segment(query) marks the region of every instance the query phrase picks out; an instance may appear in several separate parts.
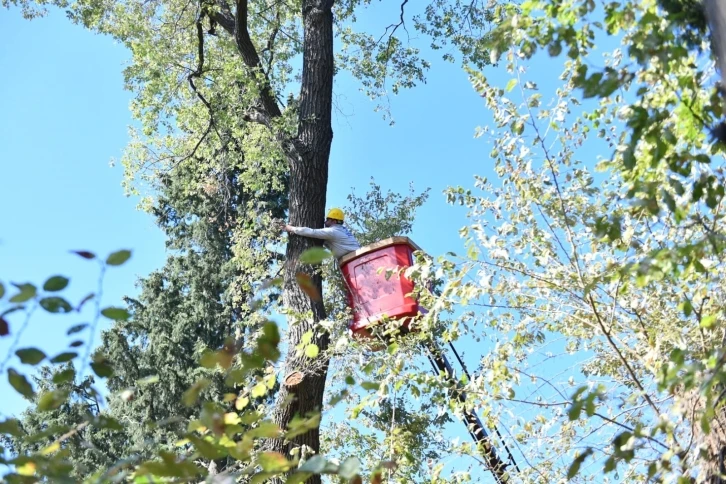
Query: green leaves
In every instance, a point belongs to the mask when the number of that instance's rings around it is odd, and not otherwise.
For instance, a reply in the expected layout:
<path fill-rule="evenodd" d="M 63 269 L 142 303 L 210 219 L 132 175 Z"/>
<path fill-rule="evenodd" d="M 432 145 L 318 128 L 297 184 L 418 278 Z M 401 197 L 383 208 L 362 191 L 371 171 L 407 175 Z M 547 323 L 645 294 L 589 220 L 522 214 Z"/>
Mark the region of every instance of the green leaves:
<path fill-rule="evenodd" d="M 316 284 L 311 276 L 307 274 L 299 271 L 296 275 L 296 281 L 298 285 L 308 297 L 314 301 L 319 301 L 321 298 L 320 292 Z"/>
<path fill-rule="evenodd" d="M 22 436 L 23 432 L 21 428 L 20 423 L 17 419 L 11 418 L 0 421 L 0 434 L 10 435 L 18 437 Z"/>
<path fill-rule="evenodd" d="M 258 458 L 258 462 L 259 464 L 265 472 L 282 472 L 286 471 L 290 468 L 290 464 L 282 454 L 275 452 L 262 452 Z"/>
<path fill-rule="evenodd" d="M 68 301 L 60 297 L 48 297 L 42 298 L 39 302 L 40 306 L 45 310 L 51 313 L 67 313 L 72 312 L 73 308 Z"/>
<path fill-rule="evenodd" d="M 59 385 L 65 383 L 70 382 L 74 380 L 76 374 L 75 370 L 72 366 L 71 368 L 67 368 L 55 374 L 52 379 L 53 383 Z"/>
<path fill-rule="evenodd" d="M 271 422 L 266 422 L 264 421 L 259 423 L 257 427 L 247 432 L 247 436 L 251 438 L 274 438 L 279 436 L 281 432 L 279 427 L 275 423 Z"/>
<path fill-rule="evenodd" d="M 201 392 L 208 388 L 211 383 L 209 379 L 204 378 L 198 380 L 188 389 L 184 393 L 182 397 L 182 401 L 185 406 L 190 407 L 194 405 L 197 401 Z"/>
<path fill-rule="evenodd" d="M 159 383 L 160 379 L 158 375 L 152 375 L 145 377 L 138 380 L 137 383 L 141 386 L 149 385 L 155 383 Z"/>
<path fill-rule="evenodd" d="M 355 457 L 347 457 L 340 465 L 338 471 L 339 476 L 345 479 L 352 479 L 361 473 L 361 468 L 360 461 Z"/>
<path fill-rule="evenodd" d="M 27 398 L 32 398 L 36 395 L 31 385 L 28 381 L 25 376 L 19 373 L 12 368 L 7 369 L 8 376 L 8 380 L 10 384 L 16 391 L 22 395 Z"/>
<path fill-rule="evenodd" d="M 100 355 L 96 355 L 93 362 L 89 363 L 92 369 L 96 375 L 102 378 L 107 378 L 112 377 L 114 373 L 113 368 L 108 360 L 104 356 Z"/>
<path fill-rule="evenodd" d="M 255 398 L 259 398 L 263 396 L 267 393 L 267 387 L 264 383 L 260 382 L 253 387 L 251 391 L 251 395 Z"/>
<path fill-rule="evenodd" d="M 567 475 L 568 480 L 573 479 L 579 472 L 581 466 L 587 457 L 593 454 L 593 449 L 588 447 L 582 454 L 578 455 L 570 466 L 568 470 Z"/>
<path fill-rule="evenodd" d="M 300 256 L 299 261 L 305 264 L 319 264 L 323 261 L 328 259 L 332 257 L 332 253 L 324 248 L 320 247 L 313 247 L 304 251 Z"/>
<path fill-rule="evenodd" d="M 62 352 L 56 356 L 51 359 L 50 362 L 55 364 L 66 363 L 75 359 L 78 355 L 78 353 L 72 352 Z"/>
<path fill-rule="evenodd" d="M 20 360 L 23 364 L 36 365 L 38 364 L 46 358 L 46 355 L 40 350 L 36 348 L 27 348 L 23 349 L 16 350 L 16 354 Z"/>
<path fill-rule="evenodd" d="M 130 313 L 126 309 L 113 307 L 107 307 L 102 310 L 101 313 L 104 316 L 110 319 L 117 321 L 124 321 L 130 319 Z"/>
<path fill-rule="evenodd" d="M 62 389 L 64 390 L 56 390 L 47 392 L 42 395 L 39 400 L 37 406 L 38 410 L 42 412 L 47 411 L 54 410 L 58 408 L 67 401 L 69 394 L 68 390 Z"/>
<path fill-rule="evenodd" d="M 9 301 L 12 303 L 20 303 L 25 302 L 31 299 L 36 296 L 37 290 L 35 286 L 29 283 L 25 283 L 21 284 L 12 283 L 19 291 L 18 293 L 11 297 Z"/>
<path fill-rule="evenodd" d="M 63 276 L 54 276 L 45 281 L 43 288 L 44 290 L 50 292 L 54 292 L 62 290 L 66 288 L 69 282 L 69 279 Z"/>
<path fill-rule="evenodd" d="M 110 266 L 118 266 L 123 264 L 130 259 L 131 255 L 131 251 L 127 250 L 120 250 L 111 254 L 110 254 L 106 260 L 106 264 Z"/>
<path fill-rule="evenodd" d="M 320 455 L 314 455 L 303 464 L 298 470 L 304 472 L 308 472 L 314 474 L 321 474 L 325 470 L 327 465 L 327 461 L 325 457 Z"/>
<path fill-rule="evenodd" d="M 88 323 L 82 323 L 73 326 L 67 330 L 67 335 L 71 335 L 79 332 L 89 326 Z"/>
<path fill-rule="evenodd" d="M 278 348 L 280 341 L 280 334 L 277 326 L 273 321 L 264 322 L 262 333 L 257 341 L 257 353 L 264 358 L 276 362 L 280 355 Z"/>
<path fill-rule="evenodd" d="M 380 387 L 380 383 L 374 382 L 364 381 L 366 382 L 361 382 L 361 387 L 366 390 L 373 391 L 378 391 Z"/>
<path fill-rule="evenodd" d="M 310 344 L 306 346 L 304 351 L 306 356 L 309 358 L 313 358 L 317 357 L 319 353 L 319 349 L 317 345 L 313 344 Z"/>

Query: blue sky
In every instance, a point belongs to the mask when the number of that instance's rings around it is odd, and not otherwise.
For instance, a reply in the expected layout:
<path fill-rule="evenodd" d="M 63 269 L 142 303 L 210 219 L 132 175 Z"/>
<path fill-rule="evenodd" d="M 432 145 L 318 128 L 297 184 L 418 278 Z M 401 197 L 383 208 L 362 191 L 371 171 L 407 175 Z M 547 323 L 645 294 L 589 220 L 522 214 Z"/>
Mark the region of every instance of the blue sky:
<path fill-rule="evenodd" d="M 0 15 L 0 39 L 8 48 L 0 50 L 0 62 L 8 67 L 2 76 L 3 108 L 0 112 L 0 204 L 3 208 L 0 218 L 0 280 L 7 286 L 8 282 L 32 282 L 40 286 L 49 275 L 62 274 L 71 278 L 67 296 L 75 303 L 97 287 L 98 265 L 70 254 L 69 250 L 90 250 L 103 256 L 122 248 L 133 249 L 133 258 L 124 266 L 108 272 L 104 287 L 104 306 L 118 304 L 124 294 L 134 292 L 135 279 L 161 265 L 164 257 L 164 239 L 148 215 L 135 210 L 136 200 L 124 197 L 120 186 L 121 170 L 109 168 L 110 158 L 119 156 L 127 141 L 127 127 L 131 122 L 128 107 L 130 95 L 123 91 L 121 68 L 127 53 L 122 47 L 71 25 L 60 12 L 33 22 L 24 21 L 17 10 L 1 10 Z M 52 355 L 63 350 L 72 339 L 65 336 L 67 328 L 77 323 L 88 322 L 88 313 L 51 317 L 38 310 L 20 341 L 19 347 L 37 346 Z M 4 379 L 0 384 L 0 392 L 3 396 L 0 412 L 5 415 L 16 413 L 25 405 Z M 9 315 L 11 335 L 0 339 L 0 355 L 4 357 L 22 322 L 22 314 Z M 24 372 L 30 372 L 29 367 L 21 368 L 14 358 L 9 364 Z"/>
<path fill-rule="evenodd" d="M 0 50 L 0 65 L 7 66 L 0 82 L 5 97 L 0 115 L 0 207 L 0 281 L 42 283 L 49 275 L 62 274 L 72 277 L 68 295 L 76 302 L 96 286 L 98 266 L 67 252 L 78 248 L 104 255 L 121 248 L 133 249 L 133 258 L 125 265 L 108 272 L 104 287 L 104 306 L 119 304 L 123 295 L 136 293 L 135 281 L 162 265 L 165 259 L 164 238 L 150 216 L 136 209 L 137 199 L 123 197 L 120 167 L 109 167 L 109 160 L 119 157 L 128 140 L 127 128 L 132 122 L 128 106 L 131 96 L 123 90 L 121 71 L 128 56 L 124 48 L 106 37 L 94 35 L 68 22 L 60 11 L 31 22 L 23 20 L 18 10 L 0 10 L 0 43 L 11 47 Z M 431 255 L 464 249 L 457 230 L 466 224 L 465 210 L 447 205 L 441 192 L 450 185 L 473 186 L 473 174 L 493 177 L 486 140 L 473 138 L 475 128 L 491 118 L 459 65 L 437 61 L 425 84 L 390 99 L 396 124 L 392 127 L 374 110 L 375 104 L 358 92 L 356 82 L 341 74 L 335 84 L 336 107 L 328 193 L 329 206 L 344 205 L 352 187 L 359 195 L 366 192 L 371 176 L 386 189 L 406 192 L 411 181 L 418 191 L 431 187 L 430 201 L 420 211 L 412 238 Z M 37 346 L 50 354 L 62 351 L 72 339 L 65 336 L 67 327 L 87 320 L 78 315 L 50 317 L 37 312 L 20 341 L 19 347 Z M 0 381 L 1 415 L 17 414 L 25 404 L 4 380 Z M 15 314 L 10 316 L 11 336 L 0 339 L 0 358 L 4 357 L 23 321 Z M 477 348 L 470 348 L 466 355 L 470 369 L 476 368 Z M 9 364 L 27 373 L 32 371 L 12 358 Z M 491 75 L 504 81 L 505 74 L 493 68 Z"/>

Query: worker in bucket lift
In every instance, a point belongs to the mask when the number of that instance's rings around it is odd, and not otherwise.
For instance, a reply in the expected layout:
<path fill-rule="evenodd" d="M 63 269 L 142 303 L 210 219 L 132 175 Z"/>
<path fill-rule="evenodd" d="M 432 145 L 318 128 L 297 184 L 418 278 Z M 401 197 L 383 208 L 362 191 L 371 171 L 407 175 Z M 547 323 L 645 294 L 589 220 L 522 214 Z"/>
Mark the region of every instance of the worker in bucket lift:
<path fill-rule="evenodd" d="M 344 214 L 342 210 L 338 208 L 333 208 L 329 210 L 324 223 L 325 228 L 316 229 L 305 227 L 297 227 L 289 225 L 285 225 L 283 230 L 291 234 L 325 240 L 324 244 L 333 254 L 338 260 L 345 255 L 360 248 L 360 245 L 349 229 L 344 226 Z"/>

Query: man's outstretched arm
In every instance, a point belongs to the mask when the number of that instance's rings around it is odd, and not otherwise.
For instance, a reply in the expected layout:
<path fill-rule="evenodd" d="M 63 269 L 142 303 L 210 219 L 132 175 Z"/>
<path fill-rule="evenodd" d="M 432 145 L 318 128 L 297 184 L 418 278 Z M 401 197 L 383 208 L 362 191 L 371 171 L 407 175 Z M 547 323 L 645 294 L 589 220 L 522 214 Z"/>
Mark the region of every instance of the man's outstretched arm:
<path fill-rule="evenodd" d="M 335 238 L 336 234 L 334 229 L 325 227 L 327 228 L 316 229 L 305 227 L 297 227 L 289 225 L 285 225 L 284 230 L 297 235 L 319 239 L 328 240 Z"/>

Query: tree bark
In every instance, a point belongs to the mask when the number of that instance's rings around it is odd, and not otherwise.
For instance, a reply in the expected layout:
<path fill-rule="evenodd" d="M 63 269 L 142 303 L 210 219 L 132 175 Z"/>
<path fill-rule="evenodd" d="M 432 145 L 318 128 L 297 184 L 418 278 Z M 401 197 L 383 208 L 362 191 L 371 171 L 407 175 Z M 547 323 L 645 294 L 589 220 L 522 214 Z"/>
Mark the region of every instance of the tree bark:
<path fill-rule="evenodd" d="M 290 169 L 289 202 L 289 220 L 292 225 L 305 226 L 317 228 L 322 227 L 326 202 L 329 157 L 332 140 L 332 93 L 334 69 L 332 0 L 302 0 L 302 13 L 304 29 L 303 65 L 297 136 L 291 139 L 275 133 L 282 146 Z M 285 375 L 300 371 L 303 380 L 293 386 L 282 386 L 278 394 L 273 420 L 284 430 L 296 415 L 303 417 L 322 410 L 328 364 L 328 360 L 324 355 L 329 343 L 328 333 L 314 333 L 315 324 L 326 317 L 322 297 L 322 280 L 311 268 L 299 265 L 299 257 L 305 250 L 321 242 L 290 234 L 286 252 L 285 281 L 283 298 L 284 306 L 307 317 L 288 328 L 289 353 L 285 363 Z M 222 10 L 211 15 L 235 39 L 241 58 L 252 74 L 263 78 L 258 108 L 249 114 L 249 119 L 274 129 L 271 119 L 279 117 L 281 113 L 256 49 L 251 40 L 247 27 L 247 0 L 236 0 L 236 10 L 233 15 L 223 0 L 218 0 Z M 287 442 L 280 439 L 271 441 L 270 448 L 290 457 L 289 451 L 294 447 L 305 445 L 316 453 L 320 450 L 320 430 L 316 428 Z M 313 363 L 308 357 L 296 357 L 295 350 L 306 331 L 314 331 L 312 342 L 317 345 L 324 360 Z M 297 275 L 300 271 L 309 274 L 316 297 L 312 297 L 297 284 Z M 315 476 L 307 482 L 320 483 L 320 476 Z"/>
<path fill-rule="evenodd" d="M 290 157 L 289 219 L 292 225 L 321 228 L 324 218 L 330 149 L 333 136 L 331 124 L 333 75 L 334 69 L 332 0 L 303 0 L 304 44 L 302 83 L 300 96 L 298 137 L 299 157 Z M 295 415 L 305 416 L 322 410 L 328 364 L 327 358 L 312 370 L 310 358 L 295 356 L 294 349 L 307 331 L 314 331 L 315 323 L 325 318 L 320 275 L 310 273 L 315 289 L 320 297 L 310 297 L 296 282 L 296 273 L 305 268 L 299 266 L 298 261 L 301 253 L 319 242 L 291 234 L 286 252 L 287 260 L 283 301 L 287 307 L 299 313 L 311 313 L 313 319 L 305 319 L 288 328 L 289 350 L 285 365 L 285 375 L 298 371 L 304 375 L 300 384 L 291 387 L 282 386 L 278 396 L 274 419 L 284 429 Z M 289 444 L 279 440 L 273 442 L 273 450 L 289 455 L 290 447 L 304 445 L 317 453 L 320 449 L 319 428 L 294 438 Z M 327 333 L 315 333 L 312 342 L 320 348 L 322 359 L 329 342 Z M 320 476 L 315 476 L 307 482 L 320 483 Z"/>

